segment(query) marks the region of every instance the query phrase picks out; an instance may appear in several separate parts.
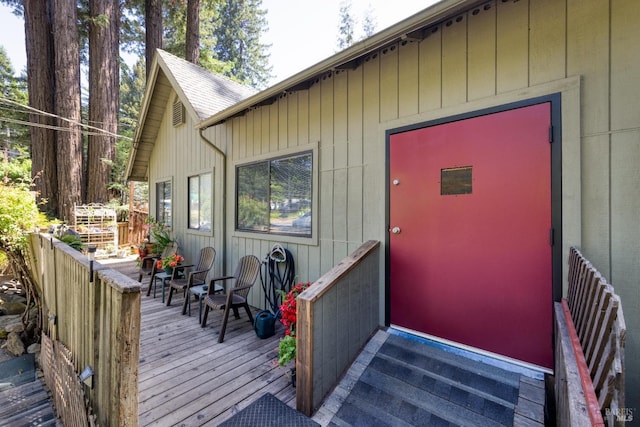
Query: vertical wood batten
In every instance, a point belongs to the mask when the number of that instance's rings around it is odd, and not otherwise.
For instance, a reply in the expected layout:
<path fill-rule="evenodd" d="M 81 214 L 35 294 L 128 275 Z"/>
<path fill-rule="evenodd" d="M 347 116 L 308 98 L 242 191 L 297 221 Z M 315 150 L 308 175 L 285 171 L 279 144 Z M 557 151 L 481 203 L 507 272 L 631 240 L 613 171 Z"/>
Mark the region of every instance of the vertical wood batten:
<path fill-rule="evenodd" d="M 383 49 L 379 53 L 379 91 L 380 95 L 379 112 L 380 121 L 383 122 L 395 119 L 398 117 L 398 50 L 398 44 L 394 44 Z"/>
<path fill-rule="evenodd" d="M 420 43 L 419 54 L 419 80 L 418 84 L 419 102 L 419 108 L 420 112 L 436 110 L 442 106 L 442 25 L 438 25 L 430 29 L 424 40 Z"/>
<path fill-rule="evenodd" d="M 479 7 L 467 14 L 468 48 L 468 56 L 467 60 L 468 74 L 468 80 L 467 99 L 472 100 L 494 95 L 496 91 L 496 69 L 495 65 L 496 55 L 496 6 L 492 2 L 486 5 L 488 8 Z"/>
<path fill-rule="evenodd" d="M 467 72 L 467 24 L 466 15 L 463 14 L 449 20 L 441 25 L 442 31 L 442 103 L 444 107 L 461 104 L 467 101 L 467 87 L 468 83 Z"/>
<path fill-rule="evenodd" d="M 505 3 L 501 1 L 497 3 L 496 40 L 496 61 L 497 93 L 503 93 L 528 86 L 529 80 L 529 15 L 528 11 L 529 5 L 528 1 L 510 2 Z"/>
<path fill-rule="evenodd" d="M 566 2 L 554 0 L 536 0 L 529 3 L 530 12 L 529 51 L 529 85 L 535 85 L 567 77 L 566 68 L 566 45 L 567 41 L 566 24 Z"/>
<path fill-rule="evenodd" d="M 418 103 L 419 99 L 417 90 L 419 74 L 418 59 L 419 42 L 405 40 L 399 43 L 398 51 L 398 116 L 401 117 L 417 114 L 419 107 Z"/>

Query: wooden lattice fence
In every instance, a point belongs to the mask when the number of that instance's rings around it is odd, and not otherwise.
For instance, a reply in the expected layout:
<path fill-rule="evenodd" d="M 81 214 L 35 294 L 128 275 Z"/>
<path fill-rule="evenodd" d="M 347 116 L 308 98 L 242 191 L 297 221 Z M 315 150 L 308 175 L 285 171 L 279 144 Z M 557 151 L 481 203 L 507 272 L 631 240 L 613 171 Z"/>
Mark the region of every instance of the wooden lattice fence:
<path fill-rule="evenodd" d="M 601 425 L 625 425 L 624 377 L 624 351 L 626 336 L 626 329 L 620 297 L 614 293 L 614 289 L 589 261 L 575 248 L 571 248 L 569 259 L 569 286 L 566 300 L 556 304 L 556 363 L 556 400 L 558 425 L 576 425 L 580 424 Z"/>

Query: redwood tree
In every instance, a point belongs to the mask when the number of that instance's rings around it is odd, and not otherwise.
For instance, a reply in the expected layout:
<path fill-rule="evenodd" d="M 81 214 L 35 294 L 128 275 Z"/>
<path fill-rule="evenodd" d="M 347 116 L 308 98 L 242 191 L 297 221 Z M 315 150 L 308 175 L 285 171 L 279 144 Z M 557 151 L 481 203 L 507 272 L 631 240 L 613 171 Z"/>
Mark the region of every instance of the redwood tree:
<path fill-rule="evenodd" d="M 29 104 L 33 108 L 42 111 L 51 113 L 55 112 L 54 99 L 54 65 L 52 24 L 53 16 L 52 5 L 50 1 L 36 0 L 24 0 L 24 14 Z M 55 121 L 50 117 L 36 113 L 32 113 L 29 120 L 42 126 L 31 126 L 30 136 L 31 142 L 32 176 L 37 177 L 34 181 L 39 201 L 44 202 L 44 208 L 51 213 L 58 214 L 58 203 L 55 130 L 47 127 L 55 125 Z"/>
<path fill-rule="evenodd" d="M 145 0 L 145 36 L 146 42 L 145 46 L 146 66 L 146 76 L 148 78 L 156 49 L 164 47 L 162 42 L 163 34 L 162 5 L 162 0 Z"/>
<path fill-rule="evenodd" d="M 200 40 L 199 24 L 200 0 L 188 0 L 187 5 L 186 34 L 186 38 L 185 59 L 190 62 L 195 64 L 199 64 L 199 60 L 200 52 L 199 48 Z"/>
<path fill-rule="evenodd" d="M 79 48 L 79 37 L 77 21 L 77 10 L 75 0 L 53 0 L 53 39 L 55 63 L 55 110 L 58 116 L 57 126 L 63 130 L 57 132 L 57 164 L 58 178 L 59 216 L 63 221 L 72 222 L 75 204 L 81 204 L 83 162 L 82 137 L 80 124 L 81 120 Z"/>
<path fill-rule="evenodd" d="M 119 87 L 119 23 L 120 17 L 119 0 L 89 0 L 89 7 L 89 125 L 102 129 L 110 134 L 91 131 L 88 138 L 87 161 L 87 191 L 86 202 L 106 203 L 110 200 L 109 191 L 109 185 L 111 181 L 111 166 L 115 158 L 115 135 L 118 131 Z"/>

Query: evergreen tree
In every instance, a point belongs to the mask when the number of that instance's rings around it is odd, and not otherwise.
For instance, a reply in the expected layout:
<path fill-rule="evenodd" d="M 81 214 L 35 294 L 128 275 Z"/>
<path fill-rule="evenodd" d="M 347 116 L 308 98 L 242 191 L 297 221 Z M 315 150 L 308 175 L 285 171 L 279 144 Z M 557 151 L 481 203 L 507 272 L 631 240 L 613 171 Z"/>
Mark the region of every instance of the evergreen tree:
<path fill-rule="evenodd" d="M 29 127 L 25 125 L 29 119 L 26 107 L 28 103 L 28 95 L 25 77 L 15 77 L 14 69 L 4 47 L 0 46 L 0 150 L 13 156 L 17 155 L 22 156 L 28 155 L 29 143 Z M 0 154 L 0 161 L 2 157 Z"/>
<path fill-rule="evenodd" d="M 256 88 L 261 88 L 266 86 L 271 77 L 271 68 L 268 64 L 269 57 L 268 50 L 269 46 L 260 42 L 260 35 L 267 30 L 266 10 L 262 9 L 262 0 L 222 0 L 217 3 L 217 16 L 214 33 L 216 40 L 214 51 L 218 60 L 231 64 L 231 69 L 225 74 L 243 83 L 248 84 Z"/>
<path fill-rule="evenodd" d="M 339 15 L 339 24 L 338 31 L 339 29 L 337 44 L 338 51 L 342 50 L 352 45 L 354 41 L 355 18 L 353 16 L 351 12 L 351 0 L 345 0 L 340 4 Z"/>
<path fill-rule="evenodd" d="M 376 32 L 377 28 L 377 24 L 375 16 L 374 11 L 370 4 L 367 8 L 364 13 L 362 31 L 363 29 L 363 38 L 367 38 L 371 36 Z"/>

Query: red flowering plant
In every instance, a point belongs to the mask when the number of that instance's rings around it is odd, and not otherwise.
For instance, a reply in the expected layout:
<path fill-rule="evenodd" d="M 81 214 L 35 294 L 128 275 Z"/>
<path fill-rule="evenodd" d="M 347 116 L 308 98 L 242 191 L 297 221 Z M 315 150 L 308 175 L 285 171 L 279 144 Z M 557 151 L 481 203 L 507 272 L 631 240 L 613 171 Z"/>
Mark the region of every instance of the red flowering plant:
<path fill-rule="evenodd" d="M 183 257 L 177 254 L 175 254 L 161 259 L 157 261 L 157 266 L 156 264 L 157 269 L 163 269 L 171 267 L 172 268 L 176 267 L 180 265 L 184 259 Z"/>
<path fill-rule="evenodd" d="M 296 346 L 297 296 L 312 284 L 308 282 L 306 283 L 298 283 L 287 293 L 280 291 L 284 298 L 279 310 L 281 323 L 285 326 L 285 335 L 281 340 L 279 344 L 278 363 L 281 366 L 286 366 L 290 361 L 295 360 L 296 354 Z"/>

